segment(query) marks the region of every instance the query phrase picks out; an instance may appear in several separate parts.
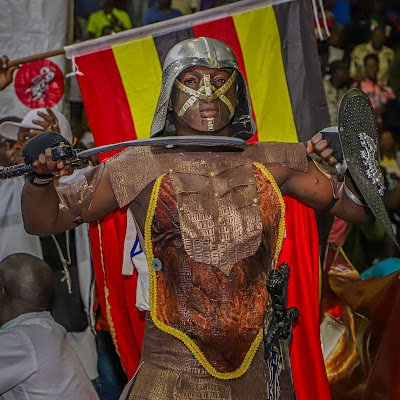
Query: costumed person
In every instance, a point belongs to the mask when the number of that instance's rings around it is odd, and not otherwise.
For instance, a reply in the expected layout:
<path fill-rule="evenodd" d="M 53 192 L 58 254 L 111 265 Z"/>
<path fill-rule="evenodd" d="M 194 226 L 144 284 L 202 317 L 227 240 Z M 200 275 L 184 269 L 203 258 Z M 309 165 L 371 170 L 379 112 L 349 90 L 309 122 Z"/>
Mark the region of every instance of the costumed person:
<path fill-rule="evenodd" d="M 62 161 L 52 161 L 50 147 L 58 142 L 57 135 L 40 136 L 31 140 L 24 148 L 25 162 L 33 162 L 34 170 L 28 175 L 22 197 L 23 217 L 27 231 L 34 234 L 47 235 L 69 229 L 83 222 L 98 220 L 114 210 L 128 205 L 144 238 L 144 245 L 149 267 L 149 300 L 141 367 L 127 391 L 130 399 L 240 399 L 293 399 L 295 394 L 291 380 L 288 346 L 290 341 L 291 326 L 298 316 L 297 309 L 286 309 L 287 280 L 290 270 L 285 266 L 275 268 L 285 234 L 283 193 L 317 209 L 329 209 L 331 213 L 356 223 L 368 222 L 370 214 L 348 172 L 344 182 L 329 172 L 329 166 L 338 163 L 320 132 L 307 144 L 261 143 L 249 144 L 233 138 L 249 139 L 255 132 L 247 86 L 232 50 L 222 42 L 207 37 L 181 41 L 170 50 L 164 62 L 162 88 L 151 130 L 155 145 L 128 149 L 93 169 L 82 181 L 57 191 L 53 183 L 54 174 L 67 175 L 74 169 Z M 158 146 L 169 136 L 186 137 L 186 145 Z M 354 89 L 348 101 L 364 104 L 365 95 Z M 214 141 L 221 137 L 240 143 L 239 147 L 217 145 Z M 378 162 L 372 157 L 366 159 L 374 173 L 379 174 Z M 193 137 L 199 139 L 209 134 L 206 147 L 196 144 Z M 382 186 L 378 176 L 372 191 Z M 355 126 L 345 124 L 344 135 Z M 312 161 L 306 154 L 315 153 Z M 378 146 L 371 137 L 371 146 Z M 358 138 L 356 144 L 363 149 Z M 352 147 L 342 138 L 347 147 Z"/>

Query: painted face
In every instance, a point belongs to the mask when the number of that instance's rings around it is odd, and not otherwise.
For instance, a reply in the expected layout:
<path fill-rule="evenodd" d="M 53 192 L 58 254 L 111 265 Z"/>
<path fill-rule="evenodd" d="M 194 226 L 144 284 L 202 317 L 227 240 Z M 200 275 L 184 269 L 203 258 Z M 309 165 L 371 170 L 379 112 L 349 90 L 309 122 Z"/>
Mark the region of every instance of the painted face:
<path fill-rule="evenodd" d="M 205 67 L 191 67 L 182 72 L 175 82 L 171 97 L 173 112 L 175 116 L 191 128 L 197 131 L 210 133 L 219 131 L 227 126 L 233 118 L 237 102 L 237 71 L 230 71 L 218 69 L 212 69 Z"/>

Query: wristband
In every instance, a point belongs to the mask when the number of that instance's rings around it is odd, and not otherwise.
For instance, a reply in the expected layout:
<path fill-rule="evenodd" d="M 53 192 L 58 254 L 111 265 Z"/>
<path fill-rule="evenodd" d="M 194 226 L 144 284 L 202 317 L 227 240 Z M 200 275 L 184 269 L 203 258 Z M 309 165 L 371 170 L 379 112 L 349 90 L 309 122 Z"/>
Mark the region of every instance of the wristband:
<path fill-rule="evenodd" d="M 43 186 L 47 185 L 51 182 L 53 181 L 54 177 L 53 175 L 39 175 L 35 172 L 31 172 L 25 175 L 27 181 L 33 185 L 36 186 Z"/>
<path fill-rule="evenodd" d="M 345 182 L 344 183 L 344 190 L 348 198 L 356 204 L 363 207 L 368 207 L 368 205 L 366 204 L 351 191 L 347 186 Z"/>

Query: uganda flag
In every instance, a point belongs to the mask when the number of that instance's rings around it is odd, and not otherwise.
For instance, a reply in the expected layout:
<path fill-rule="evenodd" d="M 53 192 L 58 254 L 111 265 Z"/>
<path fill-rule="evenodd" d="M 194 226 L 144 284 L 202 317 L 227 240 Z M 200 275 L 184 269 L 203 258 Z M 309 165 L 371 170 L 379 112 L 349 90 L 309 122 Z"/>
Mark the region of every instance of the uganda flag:
<path fill-rule="evenodd" d="M 134 139 L 148 138 L 161 86 L 162 64 L 167 53 L 173 45 L 185 39 L 204 36 L 224 41 L 233 49 L 248 83 L 257 133 L 250 141 L 304 142 L 319 130 L 329 125 L 329 117 L 326 105 L 313 29 L 311 7 L 308 0 L 244 0 L 226 6 L 154 24 L 66 47 L 66 53 L 77 75 L 89 123 L 95 138 L 96 146 Z M 330 399 L 320 344 L 319 329 L 319 258 L 318 237 L 314 211 L 289 198 L 285 198 L 286 210 L 286 235 L 279 261 L 285 261 L 291 266 L 288 307 L 295 306 L 300 310 L 300 318 L 294 329 L 291 351 L 291 360 L 297 400 Z M 139 363 L 144 329 L 144 316 L 135 306 L 138 277 L 136 271 L 131 274 L 123 274 L 123 264 L 126 257 L 126 238 L 130 231 L 126 209 L 122 209 L 91 226 L 91 240 L 93 260 L 101 304 L 109 325 L 116 347 L 128 376 L 133 376 Z"/>

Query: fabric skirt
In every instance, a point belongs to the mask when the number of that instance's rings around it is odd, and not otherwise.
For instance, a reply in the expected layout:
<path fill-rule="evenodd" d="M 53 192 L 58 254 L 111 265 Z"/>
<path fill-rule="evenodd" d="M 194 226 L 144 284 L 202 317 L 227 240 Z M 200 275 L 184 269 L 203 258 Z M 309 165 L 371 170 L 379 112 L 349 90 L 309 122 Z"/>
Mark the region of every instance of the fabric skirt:
<path fill-rule="evenodd" d="M 146 328 L 142 354 L 142 364 L 137 373 L 128 400 L 256 400 L 268 399 L 268 381 L 269 377 L 267 365 L 264 359 L 262 344 L 256 354 L 250 367 L 246 373 L 237 379 L 225 380 L 216 379 L 205 370 L 181 341 L 159 330 L 147 315 L 146 320 Z M 284 387 L 281 387 L 279 400 L 293 399 L 292 395 L 285 395 Z"/>

